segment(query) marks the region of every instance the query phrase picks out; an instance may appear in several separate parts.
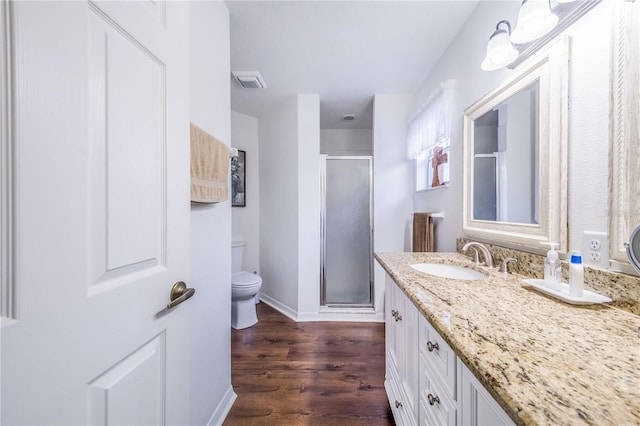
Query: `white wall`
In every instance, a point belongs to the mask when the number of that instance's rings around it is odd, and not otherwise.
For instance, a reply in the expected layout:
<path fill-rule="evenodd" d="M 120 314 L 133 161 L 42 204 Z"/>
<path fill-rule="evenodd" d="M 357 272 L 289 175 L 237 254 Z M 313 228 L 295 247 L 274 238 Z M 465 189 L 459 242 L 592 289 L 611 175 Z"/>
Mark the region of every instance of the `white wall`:
<path fill-rule="evenodd" d="M 261 298 L 277 304 L 277 308 L 287 315 L 295 317 L 298 307 L 298 143 L 298 104 L 296 96 L 273 108 L 269 113 L 259 119 L 259 140 L 262 147 L 259 152 L 260 202 L 260 272 L 263 282 L 261 290 Z"/>
<path fill-rule="evenodd" d="M 377 94 L 374 99 L 373 155 L 374 183 L 374 252 L 411 251 L 411 246 L 408 237 L 408 225 L 411 221 L 412 203 L 412 194 L 415 186 L 412 163 L 406 156 L 406 144 L 407 120 L 411 113 L 412 95 L 399 95 Z M 376 311 L 380 312 L 384 309 L 383 302 L 385 279 L 385 272 L 376 261 L 375 266 L 375 303 Z"/>
<path fill-rule="evenodd" d="M 302 317 L 306 313 L 317 313 L 319 309 L 320 297 L 320 185 L 319 163 L 320 143 L 320 105 L 319 96 L 314 94 L 298 95 L 298 264 L 298 317 Z"/>
<path fill-rule="evenodd" d="M 260 149 L 260 189 L 262 193 L 260 200 L 260 266 L 263 283 L 261 298 L 292 318 L 297 319 L 311 313 L 317 314 L 319 308 L 320 218 L 319 147 L 320 143 L 319 122 L 319 96 L 314 94 L 297 95 L 259 119 L 259 140 L 261 145 L 269 149 Z"/>
<path fill-rule="evenodd" d="M 373 141 L 372 129 L 320 129 L 320 153 L 328 155 L 337 156 L 345 155 L 346 156 L 355 155 L 368 156 L 372 155 Z"/>
<path fill-rule="evenodd" d="M 260 244 L 259 211 L 260 194 L 259 179 L 259 155 L 258 120 L 250 116 L 232 111 L 231 116 L 231 145 L 246 152 L 245 201 L 245 207 L 232 207 L 232 241 L 246 241 L 244 255 L 243 270 L 251 272 L 259 272 L 259 248 Z"/>
<path fill-rule="evenodd" d="M 569 145 L 569 248 L 581 250 L 582 234 L 585 230 L 607 232 L 608 128 L 609 55 L 611 7 L 610 2 L 602 2 L 565 32 L 572 36 L 570 80 Z M 482 71 L 479 66 L 486 51 L 486 44 L 498 20 L 506 19 L 515 23 L 520 2 L 497 2 L 481 1 L 438 63 L 430 73 L 416 94 L 413 105 L 414 111 L 443 80 L 456 79 L 453 103 L 454 115 L 450 155 L 451 169 L 450 187 L 414 194 L 415 210 L 444 211 L 447 216 L 436 229 L 437 251 L 455 251 L 455 238 L 462 236 L 462 118 L 464 109 L 507 78 L 513 71 L 506 69 L 490 72 Z"/>
<path fill-rule="evenodd" d="M 190 424 L 219 424 L 224 419 L 235 397 L 231 386 L 230 327 L 231 290 L 230 277 L 231 212 L 230 201 L 206 205 L 191 205 L 191 281 L 189 285 L 196 289 L 196 296 L 189 301 L 191 311 L 190 384 Z M 227 8 L 223 2 L 190 2 L 190 116 L 193 123 L 228 144 L 230 140 L 230 52 L 229 19 Z"/>

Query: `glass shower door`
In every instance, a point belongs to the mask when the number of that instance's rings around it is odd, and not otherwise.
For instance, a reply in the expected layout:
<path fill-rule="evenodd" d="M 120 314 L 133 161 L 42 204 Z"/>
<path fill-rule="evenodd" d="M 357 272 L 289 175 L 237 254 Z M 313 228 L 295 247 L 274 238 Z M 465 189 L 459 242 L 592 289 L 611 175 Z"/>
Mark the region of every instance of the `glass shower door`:
<path fill-rule="evenodd" d="M 335 156 L 325 156 L 324 160 L 323 175 L 322 230 L 321 305 L 331 307 L 373 307 L 372 276 L 372 216 L 371 157 Z"/>

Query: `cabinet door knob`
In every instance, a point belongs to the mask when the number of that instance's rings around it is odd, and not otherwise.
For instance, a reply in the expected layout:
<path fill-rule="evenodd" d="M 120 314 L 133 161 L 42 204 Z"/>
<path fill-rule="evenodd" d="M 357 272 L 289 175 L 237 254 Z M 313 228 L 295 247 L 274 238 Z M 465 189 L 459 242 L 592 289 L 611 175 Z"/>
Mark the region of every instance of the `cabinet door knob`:
<path fill-rule="evenodd" d="M 430 341 L 427 341 L 427 348 L 429 352 L 432 352 L 435 348 L 435 350 L 439 350 L 439 346 L 437 342 L 435 344 Z"/>
<path fill-rule="evenodd" d="M 402 320 L 402 316 L 398 313 L 395 318 L 396 322 L 397 322 Z"/>
<path fill-rule="evenodd" d="M 397 400 L 395 400 L 395 407 L 398 408 L 403 407 L 403 404 Z"/>
<path fill-rule="evenodd" d="M 432 406 L 436 403 L 440 403 L 439 397 L 437 396 L 433 396 L 433 395 L 429 393 L 428 396 L 428 401 L 431 406 Z"/>
<path fill-rule="evenodd" d="M 394 318 L 398 315 L 398 311 L 394 310 L 392 310 L 391 313 Z"/>

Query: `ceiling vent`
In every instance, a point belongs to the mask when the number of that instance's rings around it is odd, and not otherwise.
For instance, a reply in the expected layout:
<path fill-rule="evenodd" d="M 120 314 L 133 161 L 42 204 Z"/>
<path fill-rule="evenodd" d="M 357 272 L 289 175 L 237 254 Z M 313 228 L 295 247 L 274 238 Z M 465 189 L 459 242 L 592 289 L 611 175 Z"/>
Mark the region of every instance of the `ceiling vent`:
<path fill-rule="evenodd" d="M 259 72 L 255 71 L 236 71 L 232 73 L 235 78 L 242 87 L 250 89 L 262 89 L 267 87 L 262 77 Z"/>

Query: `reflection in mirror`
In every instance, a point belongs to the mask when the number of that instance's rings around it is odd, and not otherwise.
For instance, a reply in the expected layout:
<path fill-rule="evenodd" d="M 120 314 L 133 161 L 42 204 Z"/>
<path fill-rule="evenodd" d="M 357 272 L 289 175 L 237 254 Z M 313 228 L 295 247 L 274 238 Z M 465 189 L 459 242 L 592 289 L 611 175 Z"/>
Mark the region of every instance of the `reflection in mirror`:
<path fill-rule="evenodd" d="M 567 250 L 567 182 L 568 76 L 569 38 L 565 36 L 522 64 L 508 79 L 464 111 L 464 166 L 463 231 L 466 235 L 486 241 L 512 244 L 523 250 L 541 252 L 541 242 L 559 243 L 561 252 Z"/>
<path fill-rule="evenodd" d="M 539 188 L 538 172 L 539 80 L 535 82 L 485 113 L 474 121 L 474 175 L 473 216 L 474 220 L 483 220 L 518 223 L 535 224 L 539 223 L 539 202 L 538 198 Z"/>

